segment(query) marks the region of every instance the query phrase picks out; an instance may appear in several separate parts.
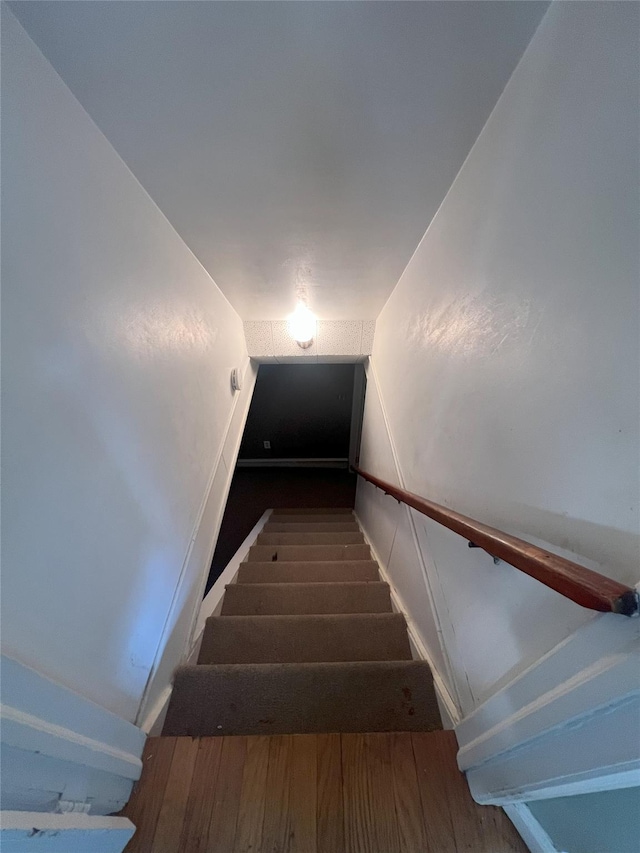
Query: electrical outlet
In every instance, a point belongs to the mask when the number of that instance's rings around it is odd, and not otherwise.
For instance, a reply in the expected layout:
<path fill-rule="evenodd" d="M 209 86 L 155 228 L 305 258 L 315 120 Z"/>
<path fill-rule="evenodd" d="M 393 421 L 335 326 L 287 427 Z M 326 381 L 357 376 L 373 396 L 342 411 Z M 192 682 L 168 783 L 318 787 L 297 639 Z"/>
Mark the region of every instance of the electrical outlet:
<path fill-rule="evenodd" d="M 264 449 L 270 450 L 271 448 L 271 442 L 268 440 L 264 440 L 263 443 Z"/>

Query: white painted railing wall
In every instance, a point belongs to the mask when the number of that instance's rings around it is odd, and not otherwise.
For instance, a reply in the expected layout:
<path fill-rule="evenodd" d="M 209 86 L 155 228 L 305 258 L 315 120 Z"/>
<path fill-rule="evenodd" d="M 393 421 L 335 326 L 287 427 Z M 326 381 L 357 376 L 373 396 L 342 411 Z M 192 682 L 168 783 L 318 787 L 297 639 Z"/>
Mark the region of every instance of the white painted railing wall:
<path fill-rule="evenodd" d="M 639 435 L 637 228 L 638 163 L 635 157 L 638 105 L 628 79 L 637 79 L 636 25 L 639 9 L 623 4 L 552 4 L 434 220 L 378 319 L 368 377 L 360 466 L 381 478 L 576 560 L 630 585 L 638 583 Z M 638 716 L 632 672 L 639 621 L 595 615 L 479 550 L 469 550 L 465 540 L 360 481 L 355 508 L 364 529 L 421 638 L 441 692 L 458 710 L 462 760 L 478 799 L 501 803 L 571 789 L 581 776 L 586 785 L 629 785 L 636 779 L 638 754 L 629 746 L 627 769 L 620 764 L 616 732 L 626 732 L 630 744 Z M 577 734 L 563 755 L 564 767 L 553 766 L 553 754 L 531 747 L 571 720 L 586 734 L 588 715 L 597 713 L 590 735 L 612 740 L 610 759 L 595 749 L 587 761 Z M 524 778 L 525 745 L 532 762 Z M 570 643 L 574 665 L 562 654 Z"/>

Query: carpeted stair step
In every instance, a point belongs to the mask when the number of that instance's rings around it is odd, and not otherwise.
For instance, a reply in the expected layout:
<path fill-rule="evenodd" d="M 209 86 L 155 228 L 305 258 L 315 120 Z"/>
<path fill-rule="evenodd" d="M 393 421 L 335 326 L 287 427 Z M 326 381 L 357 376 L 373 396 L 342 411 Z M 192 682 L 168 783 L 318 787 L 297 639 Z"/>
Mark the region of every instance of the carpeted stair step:
<path fill-rule="evenodd" d="M 371 552 L 369 546 L 365 544 L 348 544 L 343 545 L 254 545 L 250 547 L 247 560 L 252 562 L 287 561 L 318 561 L 371 560 Z"/>
<path fill-rule="evenodd" d="M 391 612 L 390 589 L 387 583 L 370 582 L 310 583 L 265 583 L 233 584 L 226 586 L 221 615 L 256 615 L 368 613 Z"/>
<path fill-rule="evenodd" d="M 336 732 L 425 731 L 442 729 L 430 669 L 423 661 L 394 661 L 390 662 L 304 663 L 197 665 L 178 668 L 163 732 L 167 736 L 206 736 Z"/>
<path fill-rule="evenodd" d="M 289 515 L 272 515 L 269 520 L 273 522 L 284 523 L 346 523 L 355 521 L 355 516 L 346 514 L 320 514 L 316 515 L 294 514 Z"/>
<path fill-rule="evenodd" d="M 260 533 L 257 538 L 256 545 L 314 545 L 365 544 L 364 535 L 360 532 L 338 533 L 325 532 L 317 533 L 300 533 L 277 532 L 273 533 Z"/>
<path fill-rule="evenodd" d="M 267 523 L 264 527 L 262 532 L 267 533 L 342 533 L 359 532 L 360 528 L 356 522 L 342 523 L 324 523 L 320 522 L 312 523 L 307 522 L 299 523 L 285 522 L 283 523 L 274 521 Z"/>
<path fill-rule="evenodd" d="M 284 507 L 275 508 L 271 511 L 273 515 L 288 514 L 353 514 L 353 507 L 332 507 L 298 507 L 292 508 Z"/>
<path fill-rule="evenodd" d="M 335 561 L 316 561 L 306 562 L 302 561 L 248 562 L 240 564 L 237 579 L 238 585 L 257 583 L 310 583 L 356 581 L 380 581 L 378 565 L 375 561 L 367 560 Z"/>
<path fill-rule="evenodd" d="M 307 662 L 412 660 L 404 616 L 398 613 L 389 614 L 233 616 L 214 616 L 207 619 L 197 664 L 303 663 Z"/>

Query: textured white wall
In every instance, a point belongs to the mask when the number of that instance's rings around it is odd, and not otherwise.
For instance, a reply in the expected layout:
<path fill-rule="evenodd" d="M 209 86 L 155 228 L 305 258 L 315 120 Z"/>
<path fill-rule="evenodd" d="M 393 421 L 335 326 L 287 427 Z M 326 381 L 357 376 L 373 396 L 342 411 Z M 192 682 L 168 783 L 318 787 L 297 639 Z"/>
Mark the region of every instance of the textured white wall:
<path fill-rule="evenodd" d="M 249 355 L 260 363 L 301 363 L 362 362 L 371 354 L 375 329 L 375 321 L 346 320 L 317 320 L 315 332 L 311 344 L 303 349 L 291 337 L 286 320 L 244 321 L 244 329 Z"/>
<path fill-rule="evenodd" d="M 638 425 L 638 165 L 637 154 L 638 6 L 630 4 L 556 4 L 552 5 L 434 220 L 378 319 L 372 360 L 406 488 L 565 555 L 630 584 L 638 582 L 639 442 Z M 495 566 L 490 558 L 451 533 L 415 513 L 416 529 L 429 573 L 457 690 L 467 711 L 500 681 L 531 663 L 589 618 L 589 613 L 506 565 Z M 390 472 L 378 452 L 383 421 L 368 404 L 364 426 L 362 466 L 383 477 Z M 360 484 L 357 508 L 365 519 L 374 500 L 371 487 Z M 395 511 L 387 498 L 389 520 Z"/>
<path fill-rule="evenodd" d="M 234 400 L 230 384 L 230 368 L 248 364 L 241 319 L 7 9 L 3 8 L 2 58 L 3 348 L 3 511 L 2 650 L 126 719 L 134 720 L 155 660 L 167 640 L 180 647 L 171 620 L 179 620 L 183 634 L 191 624 L 182 613 L 184 602 L 192 600 L 203 567 L 187 561 L 214 472 L 218 471 Z"/>

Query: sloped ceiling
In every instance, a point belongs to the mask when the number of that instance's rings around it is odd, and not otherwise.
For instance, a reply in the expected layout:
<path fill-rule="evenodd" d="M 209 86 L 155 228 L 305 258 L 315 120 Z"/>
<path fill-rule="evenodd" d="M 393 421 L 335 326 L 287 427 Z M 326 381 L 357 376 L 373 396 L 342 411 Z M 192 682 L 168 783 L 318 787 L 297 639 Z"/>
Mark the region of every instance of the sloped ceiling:
<path fill-rule="evenodd" d="M 279 319 L 291 311 L 297 286 L 307 289 L 310 306 L 323 319 L 374 319 L 395 285 L 525 49 L 548 4 L 535 2 L 236 2 L 30 2 L 10 4 L 23 25 L 244 319 Z"/>

